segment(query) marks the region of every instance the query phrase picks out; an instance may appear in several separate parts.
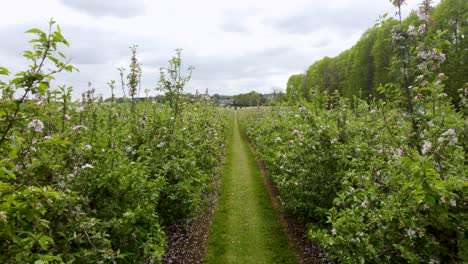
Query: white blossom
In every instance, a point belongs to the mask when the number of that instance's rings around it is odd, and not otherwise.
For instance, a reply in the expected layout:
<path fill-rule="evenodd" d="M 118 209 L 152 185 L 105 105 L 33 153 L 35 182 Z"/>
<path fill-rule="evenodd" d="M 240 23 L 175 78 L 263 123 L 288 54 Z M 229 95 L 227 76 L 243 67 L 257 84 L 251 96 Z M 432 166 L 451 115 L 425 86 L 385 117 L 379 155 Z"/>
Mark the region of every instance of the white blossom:
<path fill-rule="evenodd" d="M 74 127 L 71 129 L 75 131 L 81 129 L 87 130 L 88 128 L 86 126 L 82 125 L 78 125 Z"/>
<path fill-rule="evenodd" d="M 456 136 L 456 133 L 454 129 L 449 129 L 441 135 L 444 137 L 439 138 L 439 142 L 442 143 L 443 141 L 447 141 L 449 145 L 457 144 L 458 140 Z"/>
<path fill-rule="evenodd" d="M 408 29 L 408 34 L 411 36 L 416 36 L 415 27 L 412 25 L 410 25 Z"/>
<path fill-rule="evenodd" d="M 53 138 L 51 136 L 47 135 L 43 137 L 43 140 L 50 140 Z"/>
<path fill-rule="evenodd" d="M 426 67 L 427 66 L 425 62 L 420 62 L 422 63 L 418 64 L 418 66 L 417 66 L 419 70 L 423 71 Z"/>
<path fill-rule="evenodd" d="M 83 169 L 90 168 L 94 168 L 94 166 L 91 166 L 93 165 L 86 163 L 88 164 L 83 165 L 81 168 Z"/>
<path fill-rule="evenodd" d="M 450 203 L 452 207 L 456 207 L 457 204 L 455 199 L 452 198 L 450 201 Z"/>
<path fill-rule="evenodd" d="M 276 143 L 278 143 L 282 141 L 283 140 L 279 137 L 276 137 L 275 142 Z"/>
<path fill-rule="evenodd" d="M 368 206 L 368 201 L 366 197 L 363 202 L 362 202 L 360 207 L 363 208 L 367 208 Z"/>
<path fill-rule="evenodd" d="M 85 147 L 84 145 L 82 149 L 85 150 L 91 150 L 92 148 L 92 146 L 88 144 L 85 145 Z"/>
<path fill-rule="evenodd" d="M 39 119 L 35 119 L 33 120 L 28 124 L 28 128 L 33 128 L 34 131 L 39 133 L 40 131 L 41 133 L 44 127 L 44 124 Z"/>
<path fill-rule="evenodd" d="M 427 29 L 425 24 L 421 24 L 418 29 L 420 34 L 424 34 L 425 33 Z"/>
<path fill-rule="evenodd" d="M 456 144 L 458 141 L 459 140 L 455 137 L 448 137 L 447 140 L 450 146 L 451 145 Z"/>
<path fill-rule="evenodd" d="M 447 131 L 443 133 L 444 136 L 453 135 L 457 134 L 456 133 L 454 129 L 448 129 Z"/>
<path fill-rule="evenodd" d="M 7 222 L 8 217 L 7 216 L 6 212 L 4 211 L 0 211 L 0 222 Z"/>
<path fill-rule="evenodd" d="M 432 143 L 428 141 L 424 141 L 424 143 L 422 149 L 422 154 L 424 154 L 431 150 L 432 148 Z"/>
<path fill-rule="evenodd" d="M 408 237 L 411 238 L 415 237 L 416 233 L 416 231 L 411 229 L 412 228 L 408 228 L 406 231 Z"/>
<path fill-rule="evenodd" d="M 334 227 L 331 231 L 331 232 L 334 237 L 337 233 L 337 231 Z"/>

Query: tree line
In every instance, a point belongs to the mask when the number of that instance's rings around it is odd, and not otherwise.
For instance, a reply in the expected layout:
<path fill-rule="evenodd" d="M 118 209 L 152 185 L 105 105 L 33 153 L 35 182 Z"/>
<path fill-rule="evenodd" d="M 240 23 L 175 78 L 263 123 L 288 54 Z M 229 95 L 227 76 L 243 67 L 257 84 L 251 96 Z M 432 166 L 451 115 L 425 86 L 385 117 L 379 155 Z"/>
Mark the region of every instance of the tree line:
<path fill-rule="evenodd" d="M 398 73 L 393 73 L 389 70 L 397 55 L 394 48 L 395 44 L 392 40 L 392 31 L 398 23 L 398 19 L 385 19 L 366 31 L 354 46 L 335 57 L 326 57 L 312 64 L 304 73 L 292 75 L 288 80 L 286 91 L 288 99 L 295 101 L 302 100 L 311 101 L 312 97 L 318 92 L 338 93 L 348 98 L 356 97 L 370 100 L 382 97 L 377 88 L 392 81 Z M 459 100 L 457 91 L 465 85 L 468 71 L 468 41 L 467 37 L 468 29 L 468 2 L 463 0 L 442 0 L 440 4 L 434 8 L 430 18 L 431 27 L 428 27 L 428 35 L 441 34 L 446 43 L 442 50 L 446 58 L 440 70 L 450 77 L 444 81 L 445 92 L 451 99 L 453 103 L 458 104 Z M 408 27 L 418 19 L 418 14 L 414 11 L 402 22 L 403 26 Z"/>

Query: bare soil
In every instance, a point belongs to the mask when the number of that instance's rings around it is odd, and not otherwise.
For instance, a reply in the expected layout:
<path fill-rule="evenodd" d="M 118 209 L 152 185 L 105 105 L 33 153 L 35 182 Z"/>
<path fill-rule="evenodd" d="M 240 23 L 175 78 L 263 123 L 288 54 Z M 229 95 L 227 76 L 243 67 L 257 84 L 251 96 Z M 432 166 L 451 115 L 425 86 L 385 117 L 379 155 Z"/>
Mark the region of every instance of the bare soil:
<path fill-rule="evenodd" d="M 200 264 L 204 262 L 204 258 L 206 254 L 206 247 L 211 225 L 217 202 L 220 183 L 219 178 L 213 182 L 214 190 L 208 193 L 206 199 L 208 203 L 202 212 L 197 216 L 175 225 L 168 230 L 169 246 L 167 253 L 163 260 L 163 263 L 168 264 Z"/>

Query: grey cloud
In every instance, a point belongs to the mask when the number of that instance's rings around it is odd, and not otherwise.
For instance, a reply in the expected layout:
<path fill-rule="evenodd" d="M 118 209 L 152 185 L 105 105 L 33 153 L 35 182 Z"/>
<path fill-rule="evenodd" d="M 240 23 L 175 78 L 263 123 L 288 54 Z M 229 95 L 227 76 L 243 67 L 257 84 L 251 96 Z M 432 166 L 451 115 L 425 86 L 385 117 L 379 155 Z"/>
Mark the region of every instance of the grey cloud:
<path fill-rule="evenodd" d="M 254 89 L 263 89 L 262 92 L 271 92 L 271 87 L 265 87 L 265 81 L 275 76 L 283 76 L 288 73 L 295 72 L 301 72 L 309 65 L 312 60 L 300 52 L 288 46 L 279 46 L 258 51 L 251 51 L 236 57 L 227 55 L 223 56 L 204 56 L 196 55 L 192 50 L 184 50 L 182 53 L 182 58 L 184 69 L 189 65 L 193 65 L 195 68 L 192 75 L 192 79 L 187 89 L 188 92 L 193 92 L 197 89 L 203 93 L 207 87 L 211 93 L 229 94 L 244 92 L 248 92 Z M 149 75 L 148 70 L 152 70 L 154 84 L 157 80 L 157 74 L 159 67 L 167 66 L 167 62 L 172 53 L 166 53 L 166 57 L 160 56 L 142 59 L 143 66 L 147 69 L 143 74 L 143 76 Z M 282 82 L 275 85 L 284 85 Z"/>
<path fill-rule="evenodd" d="M 72 26 L 62 28 L 63 33 L 70 43 L 70 48 L 66 53 L 72 57 L 73 63 L 82 64 L 103 64 L 110 61 L 115 60 L 123 56 L 130 54 L 127 47 L 130 46 L 132 40 L 127 36 L 122 35 L 117 32 L 107 31 L 94 28 L 88 28 Z"/>
<path fill-rule="evenodd" d="M 243 25 L 237 22 L 233 21 L 225 21 L 225 22 L 221 27 L 221 29 L 225 32 L 235 33 L 239 33 L 246 32 L 247 30 L 247 28 Z"/>
<path fill-rule="evenodd" d="M 301 65 L 308 65 L 308 60 L 302 54 L 289 47 L 277 47 L 260 51 L 245 53 L 244 55 L 233 58 L 227 57 L 204 57 L 196 56 L 188 57 L 186 61 L 195 66 L 195 70 L 193 74 L 194 78 L 206 80 L 240 79 L 253 78 L 262 78 L 281 73 L 292 69 L 295 70 L 301 69 Z"/>
<path fill-rule="evenodd" d="M 311 46 L 315 48 L 322 48 L 328 46 L 332 41 L 332 39 L 328 37 L 323 37 L 319 39 L 318 39 L 313 42 Z"/>
<path fill-rule="evenodd" d="M 224 32 L 235 33 L 239 33 L 248 32 L 248 28 L 246 24 L 247 19 L 255 15 L 257 11 L 254 9 L 230 9 L 224 13 L 224 21 L 222 25 L 221 24 L 221 28 Z"/>
<path fill-rule="evenodd" d="M 0 41 L 0 54 L 10 55 L 14 55 L 20 57 L 23 53 L 23 51 L 33 46 L 28 42 L 34 35 L 23 33 L 27 30 L 33 28 L 33 26 L 23 25 L 7 25 L 9 26 L 0 27 L 0 39 L 3 41 Z M 4 61 L 1 58 L 0 61 Z"/>
<path fill-rule="evenodd" d="M 144 2 L 141 0 L 127 1 L 129 0 L 111 0 L 113 1 L 105 0 L 60 0 L 61 3 L 79 11 L 84 12 L 90 15 L 99 17 L 102 16 L 111 16 L 123 18 L 127 18 L 142 15 L 144 14 L 145 8 Z"/>
<path fill-rule="evenodd" d="M 266 23 L 272 26 L 279 31 L 283 33 L 304 34 L 315 32 L 325 28 L 326 29 L 345 34 L 349 33 L 355 30 L 361 30 L 364 28 L 373 26 L 373 22 L 378 19 L 379 15 L 385 12 L 389 4 L 383 1 L 377 1 L 370 6 L 368 1 L 360 0 L 352 1 L 353 5 L 345 8 L 333 8 L 326 5 L 326 1 L 310 4 L 304 8 L 304 10 L 283 19 L 266 21 Z"/>
<path fill-rule="evenodd" d="M 95 28 L 91 28 L 61 25 L 62 33 L 70 44 L 70 47 L 63 46 L 58 49 L 72 59 L 72 64 L 102 64 L 122 56 L 129 56 L 128 46 L 132 45 L 132 40 L 127 36 L 115 32 L 102 30 Z M 33 36 L 32 34 L 24 34 L 26 30 L 37 27 L 44 31 L 48 30 L 41 25 L 9 25 L 4 27 L 0 28 L 0 54 L 10 55 L 14 54 L 17 57 L 21 57 L 24 50 L 32 48 L 32 44 L 28 43 Z"/>

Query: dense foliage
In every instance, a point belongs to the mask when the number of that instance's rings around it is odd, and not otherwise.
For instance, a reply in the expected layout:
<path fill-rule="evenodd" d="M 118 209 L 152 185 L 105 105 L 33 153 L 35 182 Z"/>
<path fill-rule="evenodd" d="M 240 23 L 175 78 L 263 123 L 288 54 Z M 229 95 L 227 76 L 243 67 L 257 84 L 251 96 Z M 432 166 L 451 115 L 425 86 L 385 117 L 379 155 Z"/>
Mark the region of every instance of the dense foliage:
<path fill-rule="evenodd" d="M 341 95 L 351 99 L 355 96 L 364 99 L 383 96 L 375 89 L 381 85 L 393 81 L 396 76 L 389 70 L 391 65 L 398 56 L 393 51 L 395 44 L 392 40 L 392 29 L 400 22 L 395 19 L 385 19 L 366 31 L 356 45 L 333 58 L 326 57 L 314 63 L 302 74 L 292 75 L 289 79 L 287 85 L 287 94 L 290 99 L 297 100 L 304 98 L 310 101 L 315 89 L 322 89 L 331 93 L 338 90 Z M 450 77 L 442 80 L 445 86 L 445 91 L 456 105 L 459 101 L 458 91 L 465 83 L 468 70 L 468 18 L 468 2 L 463 0 L 442 0 L 440 4 L 434 9 L 430 16 L 430 21 L 427 28 L 419 28 L 422 24 L 418 20 L 418 16 L 415 11 L 401 23 L 406 27 L 410 25 L 415 26 L 415 30 L 427 30 L 429 34 L 435 34 L 438 30 L 446 32 L 441 38 L 448 41 L 452 44 L 441 47 L 442 52 L 447 56 L 441 67 L 441 71 Z"/>
<path fill-rule="evenodd" d="M 245 94 L 241 94 L 234 96 L 233 101 L 233 105 L 236 106 L 241 106 L 245 107 L 250 106 L 260 106 L 265 104 L 266 102 L 266 97 L 254 91 Z"/>
<path fill-rule="evenodd" d="M 132 57 L 128 75 L 121 69 L 122 89 L 128 88 L 129 98 L 123 98 L 118 104 L 114 95 L 107 101 L 94 95 L 93 89 L 83 94 L 82 101 L 72 102 L 70 86 L 54 90 L 48 86 L 58 72 L 76 70 L 59 48 L 68 44 L 57 26 L 51 21 L 49 33 L 35 28 L 26 32 L 34 35 L 32 50 L 23 52 L 30 63 L 29 69 L 14 75 L 11 80 L 0 83 L 2 94 L 0 102 L 0 263 L 158 263 L 166 252 L 166 227 L 193 215 L 203 205 L 204 195 L 211 189 L 213 179 L 217 175 L 225 144 L 226 119 L 223 113 L 219 112 L 202 99 L 189 104 L 182 94 L 185 83 L 190 79 L 190 74 L 182 77 L 180 51 L 161 72 L 160 90 L 169 94 L 168 104 L 158 104 L 147 97 L 142 103 L 134 100 L 138 90 L 141 68 L 136 56 L 136 46 L 131 47 Z M 12 76 L 6 68 L 0 67 L 0 74 Z M 116 84 L 113 80 L 109 85 L 113 92 Z"/>
<path fill-rule="evenodd" d="M 468 86 L 466 76 L 461 79 L 461 87 L 448 87 L 443 84 L 452 78 L 442 70 L 447 69 L 445 50 L 453 54 L 458 47 L 448 32 L 432 29 L 438 25 L 430 20 L 431 6 L 427 0 L 421 4 L 418 18 L 413 17 L 401 23 L 392 19 L 382 22 L 382 26 L 371 30 L 391 32 L 392 59 L 388 61 L 389 73 L 384 85 L 365 81 L 372 76 L 364 64 L 358 63 L 354 67 L 362 72 L 361 84 L 350 82 L 352 89 L 374 87 L 368 94 L 378 93 L 378 99 L 361 100 L 357 94 L 351 99 L 327 87 L 334 80 L 323 79 L 321 73 L 331 73 L 325 68 L 316 71 L 311 67 L 313 74 L 295 75 L 289 81 L 300 87 L 308 87 L 307 93 L 310 97 L 297 95 L 296 99 L 303 99 L 302 103 L 266 109 L 245 111 L 241 120 L 245 131 L 266 163 L 271 178 L 278 188 L 282 205 L 303 219 L 309 226 L 309 236 L 326 249 L 330 257 L 342 263 L 468 263 L 468 178 L 466 173 L 468 168 L 467 144 L 468 140 Z M 457 88 L 458 107 L 454 106 L 451 99 L 444 91 L 452 91 Z M 448 3 L 457 3 L 466 6 L 466 1 L 443 1 L 437 9 L 452 8 Z M 334 63 L 333 59 L 324 59 L 315 65 L 323 65 Z M 344 76 L 342 81 L 351 81 L 353 76 Z M 405 1 L 393 1 L 398 8 Z M 313 84 L 304 86 L 301 82 Z"/>

